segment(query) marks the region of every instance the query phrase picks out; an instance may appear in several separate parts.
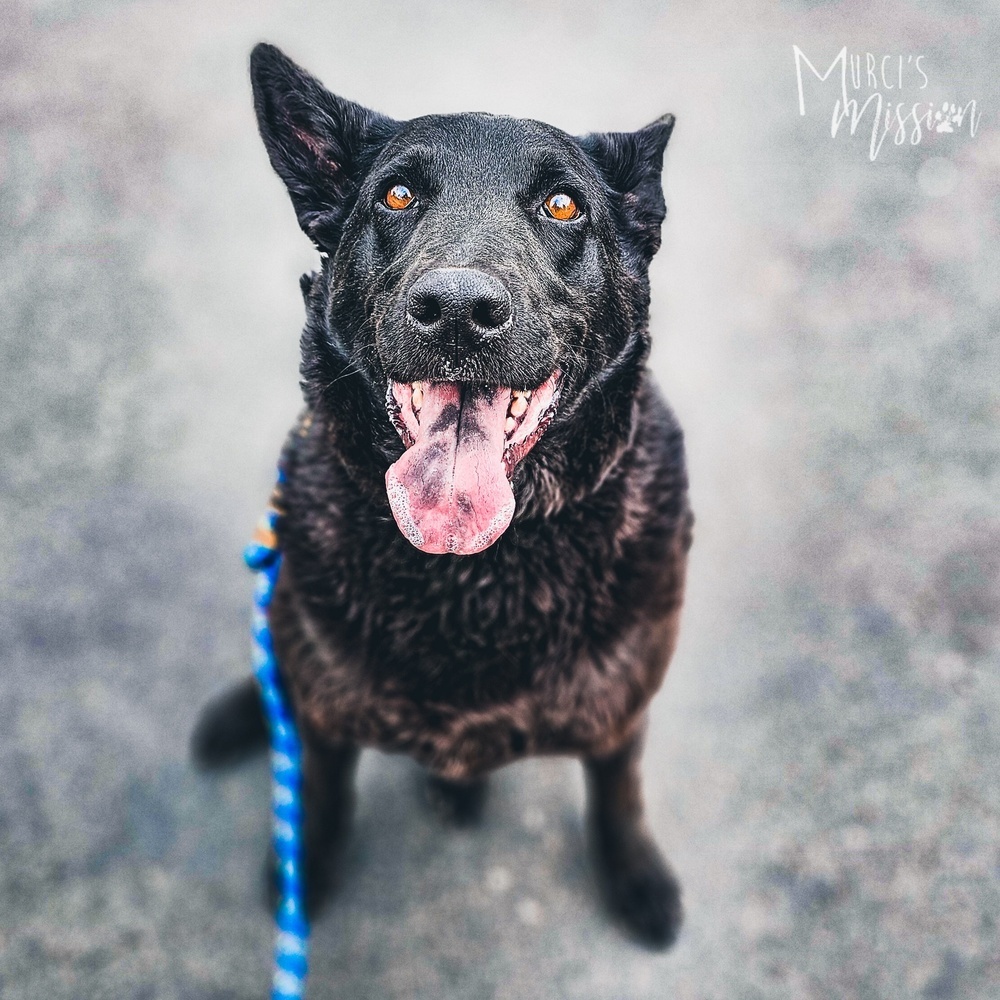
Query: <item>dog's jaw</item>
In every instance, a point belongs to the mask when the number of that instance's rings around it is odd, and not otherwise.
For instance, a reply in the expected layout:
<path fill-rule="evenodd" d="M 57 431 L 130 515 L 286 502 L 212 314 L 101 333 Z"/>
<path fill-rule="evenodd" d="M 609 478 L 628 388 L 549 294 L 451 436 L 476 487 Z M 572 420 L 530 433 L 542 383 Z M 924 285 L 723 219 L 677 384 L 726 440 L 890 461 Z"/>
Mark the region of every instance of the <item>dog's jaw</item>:
<path fill-rule="evenodd" d="M 510 482 L 515 468 L 546 431 L 556 411 L 561 388 L 561 372 L 557 369 L 535 390 L 480 386 L 454 382 L 389 382 L 386 394 L 386 409 L 407 450 L 386 474 L 386 493 L 399 530 L 417 548 L 430 553 L 474 554 L 492 545 L 507 528 L 514 514 L 515 500 Z"/>
<path fill-rule="evenodd" d="M 562 372 L 557 368 L 541 386 L 534 390 L 500 388 L 510 396 L 505 421 L 505 443 L 503 459 L 508 478 L 512 477 L 515 466 L 524 458 L 545 432 L 557 410 L 562 388 Z M 386 392 L 386 410 L 407 449 L 415 443 L 418 434 L 425 382 L 401 383 L 389 380 Z"/>

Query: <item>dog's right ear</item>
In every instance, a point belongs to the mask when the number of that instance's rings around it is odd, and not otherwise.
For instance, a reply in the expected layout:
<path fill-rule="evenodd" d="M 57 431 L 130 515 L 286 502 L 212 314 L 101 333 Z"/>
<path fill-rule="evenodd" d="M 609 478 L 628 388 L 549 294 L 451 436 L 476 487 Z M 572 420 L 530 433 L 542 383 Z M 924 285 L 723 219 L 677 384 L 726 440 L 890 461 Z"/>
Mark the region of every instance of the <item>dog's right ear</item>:
<path fill-rule="evenodd" d="M 251 51 L 250 73 L 258 127 L 272 165 L 288 189 L 300 226 L 321 250 L 332 253 L 353 199 L 357 181 L 379 149 L 400 127 L 396 121 L 332 94 L 274 46 L 260 43 Z"/>
<path fill-rule="evenodd" d="M 666 212 L 661 183 L 664 152 L 675 123 L 674 115 L 666 114 L 636 132 L 591 133 L 579 139 L 580 144 L 599 168 L 610 188 L 619 198 L 624 220 L 632 234 L 634 247 L 647 264 L 660 246 L 660 231 Z"/>

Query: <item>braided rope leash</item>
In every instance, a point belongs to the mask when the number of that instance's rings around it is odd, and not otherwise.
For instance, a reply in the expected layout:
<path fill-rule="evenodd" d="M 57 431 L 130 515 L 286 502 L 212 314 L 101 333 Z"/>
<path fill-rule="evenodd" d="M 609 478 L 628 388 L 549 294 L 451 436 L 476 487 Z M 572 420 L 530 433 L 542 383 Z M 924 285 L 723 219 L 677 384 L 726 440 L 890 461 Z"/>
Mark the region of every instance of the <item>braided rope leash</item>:
<path fill-rule="evenodd" d="M 269 726 L 271 741 L 273 840 L 279 876 L 279 903 L 277 911 L 271 1000 L 296 1000 L 303 997 L 308 967 L 307 957 L 308 925 L 304 909 L 302 867 L 303 814 L 302 799 L 302 747 L 281 681 L 267 615 L 282 562 L 277 531 L 281 516 L 281 490 L 285 475 L 279 470 L 278 481 L 269 508 L 258 524 L 251 542 L 244 551 L 245 562 L 256 575 L 253 622 L 253 664 Z"/>

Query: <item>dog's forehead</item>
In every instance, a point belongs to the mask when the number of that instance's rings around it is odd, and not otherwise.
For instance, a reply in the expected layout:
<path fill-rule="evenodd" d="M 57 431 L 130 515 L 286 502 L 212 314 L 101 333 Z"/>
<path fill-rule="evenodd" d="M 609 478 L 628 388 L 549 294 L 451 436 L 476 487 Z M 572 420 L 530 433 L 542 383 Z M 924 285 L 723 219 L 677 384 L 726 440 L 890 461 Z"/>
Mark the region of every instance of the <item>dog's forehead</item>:
<path fill-rule="evenodd" d="M 455 181 L 463 179 L 481 184 L 503 179 L 515 184 L 528 182 L 542 169 L 551 170 L 554 165 L 564 164 L 567 169 L 578 169 L 584 157 L 580 148 L 572 137 L 555 127 L 539 121 L 480 113 L 425 116 L 409 121 L 387 146 L 381 158 L 384 162 L 401 161 L 417 156 L 430 168 L 437 167 Z"/>

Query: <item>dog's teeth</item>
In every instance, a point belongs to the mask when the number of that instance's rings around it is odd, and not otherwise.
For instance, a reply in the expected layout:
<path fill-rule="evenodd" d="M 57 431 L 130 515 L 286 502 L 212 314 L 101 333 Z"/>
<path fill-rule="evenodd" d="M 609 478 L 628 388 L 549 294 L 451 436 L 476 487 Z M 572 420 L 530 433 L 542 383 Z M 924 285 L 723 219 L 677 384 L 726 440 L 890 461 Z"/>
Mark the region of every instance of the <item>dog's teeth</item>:
<path fill-rule="evenodd" d="M 422 407 L 423 390 L 420 383 L 415 383 L 411 395 L 411 404 L 414 411 L 418 410 Z"/>
<path fill-rule="evenodd" d="M 528 408 L 528 399 L 523 395 L 519 395 L 515 394 L 512 402 L 510 406 L 510 414 L 516 418 L 522 416 Z"/>
<path fill-rule="evenodd" d="M 517 425 L 517 421 L 514 417 L 510 416 L 505 420 L 505 433 L 509 434 L 513 432 Z"/>

